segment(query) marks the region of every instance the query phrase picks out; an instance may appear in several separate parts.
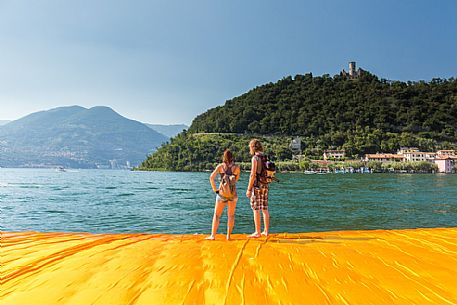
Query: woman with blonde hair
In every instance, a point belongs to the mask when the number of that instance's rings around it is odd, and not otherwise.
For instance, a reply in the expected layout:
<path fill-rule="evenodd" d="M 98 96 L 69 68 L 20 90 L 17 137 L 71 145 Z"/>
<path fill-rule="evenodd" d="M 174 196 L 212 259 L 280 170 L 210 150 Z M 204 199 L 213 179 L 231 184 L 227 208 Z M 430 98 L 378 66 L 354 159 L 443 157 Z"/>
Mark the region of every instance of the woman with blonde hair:
<path fill-rule="evenodd" d="M 258 238 L 262 236 L 269 236 L 269 227 L 270 217 L 268 209 L 268 190 L 269 192 L 268 184 L 261 183 L 259 178 L 262 171 L 263 161 L 266 157 L 263 153 L 263 148 L 261 142 L 257 139 L 252 139 L 249 144 L 250 153 L 252 156 L 252 165 L 246 196 L 250 199 L 251 207 L 253 212 L 255 228 L 255 232 L 248 236 L 250 238 Z M 260 216 L 260 211 L 262 211 L 264 223 L 264 230 L 260 232 L 261 223 Z"/>
<path fill-rule="evenodd" d="M 230 150 L 226 149 L 223 155 L 223 162 L 218 165 L 212 173 L 210 177 L 210 182 L 213 190 L 216 194 L 216 199 L 214 213 L 212 223 L 212 228 L 211 235 L 205 239 L 210 240 L 215 240 L 216 235 L 222 213 L 225 206 L 228 205 L 227 212 L 228 219 L 227 222 L 227 234 L 226 239 L 230 240 L 231 233 L 234 225 L 235 210 L 238 197 L 236 190 L 236 183 L 239 179 L 240 175 L 240 167 L 234 163 L 233 155 Z M 216 188 L 215 180 L 216 174 L 220 174 L 221 182 L 219 188 Z"/>

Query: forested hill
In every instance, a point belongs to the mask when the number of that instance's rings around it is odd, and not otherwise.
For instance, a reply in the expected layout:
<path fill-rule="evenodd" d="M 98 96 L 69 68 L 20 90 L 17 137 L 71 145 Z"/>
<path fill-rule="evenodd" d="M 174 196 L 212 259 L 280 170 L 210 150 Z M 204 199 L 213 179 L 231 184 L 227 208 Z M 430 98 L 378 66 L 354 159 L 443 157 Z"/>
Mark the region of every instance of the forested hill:
<path fill-rule="evenodd" d="M 162 146 L 142 163 L 140 167 L 146 169 L 187 170 L 211 169 L 220 158 L 225 147 L 232 149 L 238 162 L 246 162 L 250 160 L 247 144 L 252 137 L 261 137 L 267 152 L 275 160 L 292 160 L 292 153 L 289 149 L 289 143 L 293 136 L 300 136 L 303 153 L 309 158 L 320 158 L 324 149 L 345 149 L 347 158 L 357 158 L 367 153 L 386 152 L 395 152 L 401 146 L 414 146 L 426 151 L 441 149 L 457 149 L 457 79 L 435 79 L 431 81 L 405 82 L 383 80 L 365 71 L 356 80 L 342 74 L 331 77 L 327 75 L 315 77 L 310 74 L 287 77 L 277 82 L 260 86 L 196 117 L 188 130 L 171 139 L 169 143 Z"/>
<path fill-rule="evenodd" d="M 276 82 L 257 87 L 247 93 L 226 102 L 224 106 L 211 109 L 195 118 L 189 130 L 191 132 L 206 132 L 296 135 L 327 138 L 328 145 L 341 146 L 346 139 L 346 134 L 360 129 L 388 133 L 411 133 L 441 141 L 455 141 L 457 134 L 457 79 L 435 79 L 430 82 L 405 82 L 381 80 L 366 71 L 357 80 L 341 75 L 331 77 L 327 75 L 315 77 L 310 74 L 288 77 Z"/>

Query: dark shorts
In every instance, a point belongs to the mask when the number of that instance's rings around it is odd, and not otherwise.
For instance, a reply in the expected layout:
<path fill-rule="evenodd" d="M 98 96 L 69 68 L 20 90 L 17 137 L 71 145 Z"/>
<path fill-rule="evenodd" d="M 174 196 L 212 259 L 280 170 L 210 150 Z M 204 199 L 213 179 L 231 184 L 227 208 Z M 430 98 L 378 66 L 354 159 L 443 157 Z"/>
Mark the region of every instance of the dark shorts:
<path fill-rule="evenodd" d="M 268 190 L 269 192 L 268 186 L 264 186 L 262 185 L 258 188 L 254 188 L 250 199 L 251 207 L 254 210 L 268 210 Z"/>

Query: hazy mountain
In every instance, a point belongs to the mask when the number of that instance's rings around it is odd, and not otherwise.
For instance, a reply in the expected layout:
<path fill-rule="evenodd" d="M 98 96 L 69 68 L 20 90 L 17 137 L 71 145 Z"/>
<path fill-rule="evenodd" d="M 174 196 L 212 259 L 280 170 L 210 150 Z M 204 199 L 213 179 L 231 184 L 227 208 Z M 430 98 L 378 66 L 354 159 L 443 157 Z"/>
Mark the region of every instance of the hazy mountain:
<path fill-rule="evenodd" d="M 8 120 L 0 120 L 0 126 L 7 124 L 8 123 L 12 121 Z"/>
<path fill-rule="evenodd" d="M 140 122 L 123 117 L 108 107 L 95 107 L 88 109 L 77 106 L 71 107 L 64 107 L 33 113 L 27 116 L 0 127 L 0 166 L 8 167 L 19 166 L 41 166 L 62 165 L 70 167 L 121 167 L 126 165 L 127 161 L 133 166 L 139 164 L 145 156 L 168 139 L 165 136 L 153 130 Z"/>
<path fill-rule="evenodd" d="M 167 125 L 153 124 L 149 124 L 145 123 L 145 125 L 162 134 L 165 135 L 170 138 L 173 137 L 184 130 L 190 128 L 186 125 L 182 124 Z"/>

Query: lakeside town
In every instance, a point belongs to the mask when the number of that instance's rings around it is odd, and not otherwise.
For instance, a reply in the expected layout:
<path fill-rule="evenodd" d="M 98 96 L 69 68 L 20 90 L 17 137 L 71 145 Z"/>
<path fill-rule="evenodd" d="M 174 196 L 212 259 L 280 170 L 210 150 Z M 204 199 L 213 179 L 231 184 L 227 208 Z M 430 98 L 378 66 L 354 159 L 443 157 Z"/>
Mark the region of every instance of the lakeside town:
<path fill-rule="evenodd" d="M 443 173 L 457 173 L 457 156 L 455 150 L 439 150 L 435 152 L 427 152 L 421 151 L 416 147 L 402 147 L 395 153 L 385 153 L 365 154 L 361 160 L 346 160 L 345 150 L 325 150 L 323 154 L 323 160 L 310 160 L 313 169 L 305 172 L 310 173 L 316 172 L 319 173 L 336 172 L 334 173 L 347 172 L 359 172 L 363 173 L 382 172 L 392 172 L 409 173 L 420 172 Z"/>

